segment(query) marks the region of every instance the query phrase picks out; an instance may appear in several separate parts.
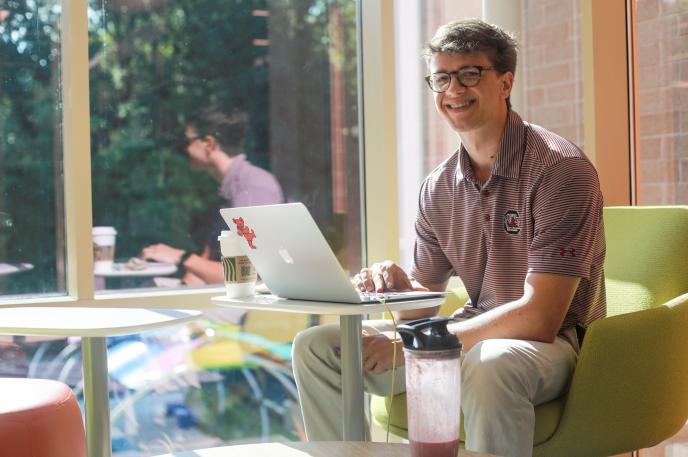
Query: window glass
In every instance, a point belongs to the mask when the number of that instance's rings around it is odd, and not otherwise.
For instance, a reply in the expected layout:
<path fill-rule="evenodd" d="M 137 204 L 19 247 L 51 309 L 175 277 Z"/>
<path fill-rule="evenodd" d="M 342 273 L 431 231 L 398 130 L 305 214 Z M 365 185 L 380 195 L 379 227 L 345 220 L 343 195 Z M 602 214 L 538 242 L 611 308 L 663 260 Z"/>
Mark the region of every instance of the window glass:
<path fill-rule="evenodd" d="M 352 272 L 361 268 L 361 235 L 357 114 L 356 3 L 344 0 L 184 0 L 94 0 L 88 2 L 88 36 L 89 58 L 95 276 L 99 293 L 117 293 L 118 288 L 175 288 L 185 277 L 173 259 L 162 261 L 177 268 L 177 272 L 156 268 L 117 270 L 115 266 L 139 255 L 147 246 L 163 243 L 175 249 L 212 256 L 221 226 L 216 209 L 223 206 L 302 201 L 312 214 L 344 267 Z M 305 440 L 291 367 L 291 342 L 298 331 L 322 320 L 319 316 L 212 309 L 193 324 L 107 339 L 113 455 L 145 456 L 244 442 Z M 0 138 L 0 217 L 0 252 L 13 262 L 31 262 L 35 269 L 8 277 L 55 277 L 60 232 L 59 179 L 61 151 L 58 89 L 55 26 L 59 10 L 27 1 L 0 8 L 1 45 Z M 0 376 L 48 378 L 66 382 L 84 404 L 80 338 L 0 337 Z M 220 263 L 216 261 L 208 283 L 222 283 Z M 227 183 L 226 174 L 243 161 L 247 175 L 238 173 Z M 34 280 L 25 282 L 55 291 L 60 287 L 54 278 L 49 288 Z M 230 168 L 210 167 L 210 156 L 218 159 Z M 25 13 L 32 8 L 46 13 L 45 18 Z M 238 186 L 240 179 L 249 180 L 249 191 Z M 40 32 L 42 41 L 24 38 Z M 220 156 L 212 145 L 221 144 Z"/>
<path fill-rule="evenodd" d="M 60 57 L 60 7 L 57 1 L 27 1 L 0 2 L 0 293 L 3 297 L 64 293 L 65 288 L 62 168 Z"/>
<path fill-rule="evenodd" d="M 343 1 L 196 0 L 183 2 L 94 0 L 89 3 L 90 85 L 92 142 L 93 224 L 102 235 L 94 236 L 96 260 L 106 260 L 112 251 L 101 246 L 115 238 L 114 266 L 96 262 L 96 289 L 193 286 L 223 282 L 217 237 L 226 226 L 218 214 L 218 208 L 302 201 L 309 209 L 345 268 L 354 272 L 360 268 L 361 250 L 359 171 L 356 100 L 355 3 Z M 140 256 L 146 258 L 147 264 L 132 259 Z"/>
<path fill-rule="evenodd" d="M 638 75 L 639 145 L 637 169 L 637 187 L 638 205 L 688 204 L 688 2 L 663 0 L 637 0 Z"/>

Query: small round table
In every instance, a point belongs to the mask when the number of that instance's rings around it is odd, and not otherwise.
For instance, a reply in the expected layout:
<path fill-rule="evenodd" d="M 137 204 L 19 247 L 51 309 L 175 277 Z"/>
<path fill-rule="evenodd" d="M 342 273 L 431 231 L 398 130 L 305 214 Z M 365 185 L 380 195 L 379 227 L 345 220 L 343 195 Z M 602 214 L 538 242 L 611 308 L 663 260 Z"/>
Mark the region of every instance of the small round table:
<path fill-rule="evenodd" d="M 175 264 L 156 262 L 148 262 L 146 268 L 141 270 L 135 270 L 127 268 L 126 262 L 115 262 L 109 270 L 101 271 L 94 271 L 95 281 L 95 286 L 96 290 L 101 290 L 106 288 L 105 282 L 107 278 L 118 278 L 123 279 L 140 278 L 160 276 L 167 276 L 173 274 L 178 270 Z"/>
<path fill-rule="evenodd" d="M 225 296 L 213 297 L 212 302 L 223 307 L 254 310 L 286 312 L 290 313 L 340 315 L 340 335 L 341 343 L 343 439 L 349 441 L 361 441 L 365 439 L 364 398 L 362 359 L 362 316 L 373 313 L 382 313 L 388 310 L 397 311 L 427 308 L 440 305 L 444 300 L 444 296 L 432 298 L 417 298 L 413 300 L 390 302 L 387 307 L 380 303 L 370 304 L 349 304 L 281 298 L 273 295 L 256 295 L 251 297 L 231 298 Z"/>

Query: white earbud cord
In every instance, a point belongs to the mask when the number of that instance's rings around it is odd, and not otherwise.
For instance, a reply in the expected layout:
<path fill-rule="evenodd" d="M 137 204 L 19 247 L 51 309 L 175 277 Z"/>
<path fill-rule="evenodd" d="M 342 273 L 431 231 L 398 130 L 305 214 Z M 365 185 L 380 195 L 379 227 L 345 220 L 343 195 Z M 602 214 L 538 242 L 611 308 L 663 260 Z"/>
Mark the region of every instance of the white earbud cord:
<path fill-rule="evenodd" d="M 392 373 L 390 391 L 390 400 L 387 417 L 386 437 L 385 442 L 389 444 L 389 435 L 392 416 L 394 396 L 395 394 L 394 389 L 396 377 L 396 373 L 397 365 L 396 367 L 397 349 L 397 341 L 399 341 L 399 336 L 397 332 L 397 323 L 393 313 L 386 301 L 384 297 L 378 298 L 378 300 L 387 310 L 391 317 L 394 327 L 393 348 Z"/>

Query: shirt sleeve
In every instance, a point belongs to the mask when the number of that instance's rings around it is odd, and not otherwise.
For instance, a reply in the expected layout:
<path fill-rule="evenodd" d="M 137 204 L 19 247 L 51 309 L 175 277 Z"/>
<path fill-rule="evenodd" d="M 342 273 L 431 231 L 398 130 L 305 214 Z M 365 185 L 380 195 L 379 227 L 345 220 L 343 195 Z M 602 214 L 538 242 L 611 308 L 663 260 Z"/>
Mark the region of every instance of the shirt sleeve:
<path fill-rule="evenodd" d="M 529 272 L 541 272 L 566 275 L 589 279 L 592 263 L 594 258 L 595 240 L 602 227 L 602 212 L 603 202 L 597 174 L 591 163 L 582 158 L 568 158 L 547 169 L 535 189 L 532 201 L 532 216 L 534 220 L 534 234 L 528 254 L 528 262 Z"/>
<path fill-rule="evenodd" d="M 415 225 L 416 234 L 413 263 L 409 275 L 423 285 L 441 284 L 448 280 L 453 274 L 453 268 L 442 249 L 434 232 L 432 221 L 433 216 L 432 198 L 427 179 L 420 189 L 418 210 Z"/>

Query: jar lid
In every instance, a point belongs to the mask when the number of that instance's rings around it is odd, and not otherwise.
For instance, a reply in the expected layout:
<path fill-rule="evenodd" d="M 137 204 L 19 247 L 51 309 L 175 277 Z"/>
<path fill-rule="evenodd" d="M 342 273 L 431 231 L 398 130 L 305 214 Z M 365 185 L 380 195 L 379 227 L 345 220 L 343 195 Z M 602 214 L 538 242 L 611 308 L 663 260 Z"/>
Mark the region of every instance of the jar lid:
<path fill-rule="evenodd" d="M 92 228 L 92 234 L 95 235 L 116 235 L 117 233 L 116 229 L 114 227 L 108 226 L 95 226 L 93 227 Z"/>
<path fill-rule="evenodd" d="M 220 240 L 229 238 L 230 239 L 237 239 L 239 238 L 236 233 L 229 230 L 222 230 L 220 234 L 217 239 Z"/>

